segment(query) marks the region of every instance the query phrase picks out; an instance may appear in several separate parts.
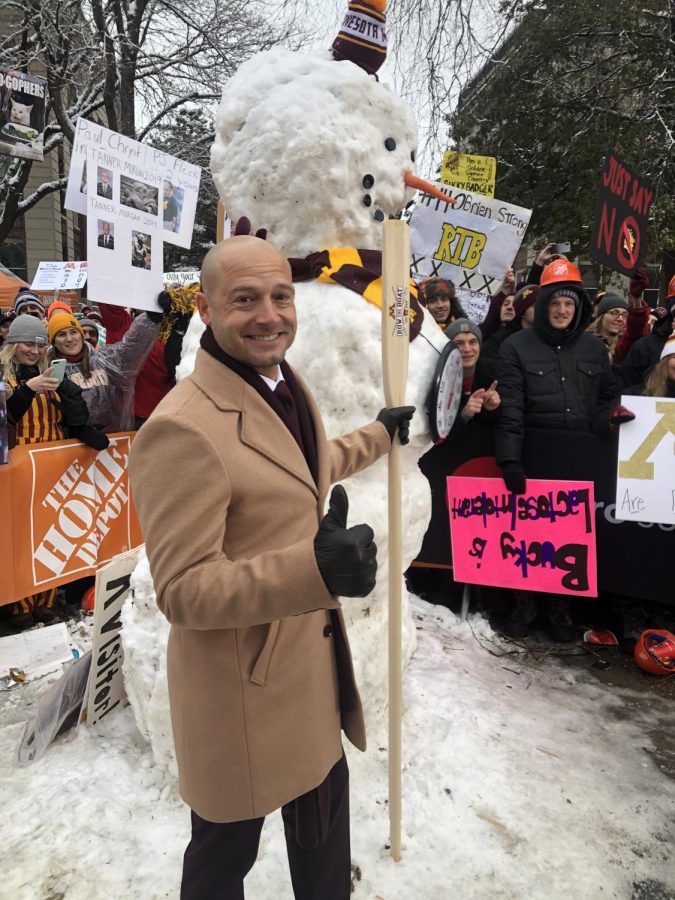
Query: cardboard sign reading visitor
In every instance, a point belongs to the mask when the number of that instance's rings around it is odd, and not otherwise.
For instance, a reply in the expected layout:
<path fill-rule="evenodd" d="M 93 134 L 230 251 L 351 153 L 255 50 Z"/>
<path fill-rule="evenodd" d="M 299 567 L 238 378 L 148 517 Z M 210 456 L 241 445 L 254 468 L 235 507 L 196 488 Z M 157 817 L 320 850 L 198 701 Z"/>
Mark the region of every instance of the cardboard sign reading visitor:
<path fill-rule="evenodd" d="M 121 638 L 122 625 L 121 616 L 122 608 L 130 592 L 130 579 L 137 562 L 137 553 L 131 552 L 120 556 L 98 570 L 96 574 L 94 617 L 94 630 L 92 644 L 92 662 L 90 670 L 86 720 L 89 725 L 94 725 L 120 704 L 125 695 L 123 672 L 123 650 Z"/>
<path fill-rule="evenodd" d="M 3 564 L 0 568 L 0 605 L 94 573 L 102 564 L 142 543 L 140 529 L 130 496 L 127 462 L 133 434 L 109 435 L 111 445 L 105 450 L 98 452 L 74 440 L 17 446 L 10 451 L 8 465 L 0 467 L 0 505 L 11 525 L 3 534 Z"/>
<path fill-rule="evenodd" d="M 619 435 L 616 504 L 615 517 L 620 520 L 675 525 L 675 399 L 655 397 L 631 397 L 622 397 L 622 402 L 636 414 L 635 420 L 620 426 Z"/>
<path fill-rule="evenodd" d="M 645 253 L 649 213 L 654 194 L 648 181 L 624 162 L 613 150 L 608 149 L 602 170 L 591 239 L 590 257 L 598 262 L 626 275 L 631 275 L 641 263 Z"/>
<path fill-rule="evenodd" d="M 449 150 L 444 153 L 440 176 L 440 181 L 444 184 L 451 185 L 473 193 L 494 197 L 496 173 L 496 158 L 461 153 Z"/>
<path fill-rule="evenodd" d="M 447 480 L 447 495 L 455 579 L 460 582 L 575 596 L 597 596 L 594 490 L 592 482 L 528 480 L 526 492 L 521 496 L 509 493 L 501 479 L 449 476 Z"/>
<path fill-rule="evenodd" d="M 414 279 L 438 276 L 452 280 L 456 288 L 482 294 L 491 294 L 497 291 L 508 268 L 512 265 L 530 221 L 531 211 L 508 203 L 441 184 L 436 184 L 456 202 L 447 203 L 423 194 L 414 208 L 410 218 L 411 269 Z"/>

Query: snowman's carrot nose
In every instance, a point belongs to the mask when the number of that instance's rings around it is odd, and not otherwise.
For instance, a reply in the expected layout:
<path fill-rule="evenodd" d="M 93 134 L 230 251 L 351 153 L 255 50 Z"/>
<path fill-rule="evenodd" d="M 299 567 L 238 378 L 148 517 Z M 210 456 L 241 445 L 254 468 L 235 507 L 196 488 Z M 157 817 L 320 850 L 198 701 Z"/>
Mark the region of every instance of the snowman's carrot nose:
<path fill-rule="evenodd" d="M 404 181 L 407 186 L 429 195 L 446 203 L 456 204 L 457 200 L 444 193 L 430 183 L 407 171 L 404 176 Z"/>

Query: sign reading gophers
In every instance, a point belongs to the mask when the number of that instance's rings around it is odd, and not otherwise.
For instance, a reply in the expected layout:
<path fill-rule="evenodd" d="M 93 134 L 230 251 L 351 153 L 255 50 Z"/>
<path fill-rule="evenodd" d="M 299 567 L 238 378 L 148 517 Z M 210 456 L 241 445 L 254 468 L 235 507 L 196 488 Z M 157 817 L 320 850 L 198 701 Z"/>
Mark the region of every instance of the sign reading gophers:
<path fill-rule="evenodd" d="M 629 166 L 612 150 L 607 150 L 602 171 L 591 240 L 590 255 L 596 261 L 626 275 L 632 275 L 644 259 L 649 213 L 654 194 L 649 182 Z"/>
<path fill-rule="evenodd" d="M 576 596 L 597 596 L 594 490 L 592 482 L 528 480 L 526 494 L 515 495 L 506 490 L 502 479 L 449 476 L 446 482 L 455 579 L 461 582 Z"/>

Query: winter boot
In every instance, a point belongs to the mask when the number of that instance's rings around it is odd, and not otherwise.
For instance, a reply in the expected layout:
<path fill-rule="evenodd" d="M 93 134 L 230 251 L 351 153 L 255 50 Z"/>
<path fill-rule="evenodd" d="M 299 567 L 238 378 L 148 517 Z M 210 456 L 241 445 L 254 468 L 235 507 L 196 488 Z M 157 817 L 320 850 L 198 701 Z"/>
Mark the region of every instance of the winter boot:
<path fill-rule="evenodd" d="M 515 604 L 509 616 L 498 620 L 495 624 L 495 630 L 509 637 L 516 638 L 526 637 L 529 633 L 530 627 L 537 614 L 538 608 L 536 599 L 530 591 L 514 591 L 515 597 Z"/>
<path fill-rule="evenodd" d="M 549 602 L 548 617 L 548 629 L 549 635 L 552 641 L 569 643 L 575 641 L 575 627 L 570 612 L 570 602 L 568 597 L 552 595 Z"/>

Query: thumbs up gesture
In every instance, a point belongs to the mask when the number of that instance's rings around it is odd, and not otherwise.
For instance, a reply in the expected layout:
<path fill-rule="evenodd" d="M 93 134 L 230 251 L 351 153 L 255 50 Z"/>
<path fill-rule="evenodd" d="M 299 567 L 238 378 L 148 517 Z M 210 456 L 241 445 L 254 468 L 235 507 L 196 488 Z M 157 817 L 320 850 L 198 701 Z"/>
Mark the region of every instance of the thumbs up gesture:
<path fill-rule="evenodd" d="M 374 533 L 368 525 L 362 524 L 347 528 L 348 498 L 343 485 L 336 485 L 332 490 L 328 511 L 321 521 L 318 531 L 314 539 L 314 550 L 318 568 L 329 591 L 335 595 L 349 597 L 365 597 L 375 586 L 377 566 L 377 548 L 373 541 Z"/>

